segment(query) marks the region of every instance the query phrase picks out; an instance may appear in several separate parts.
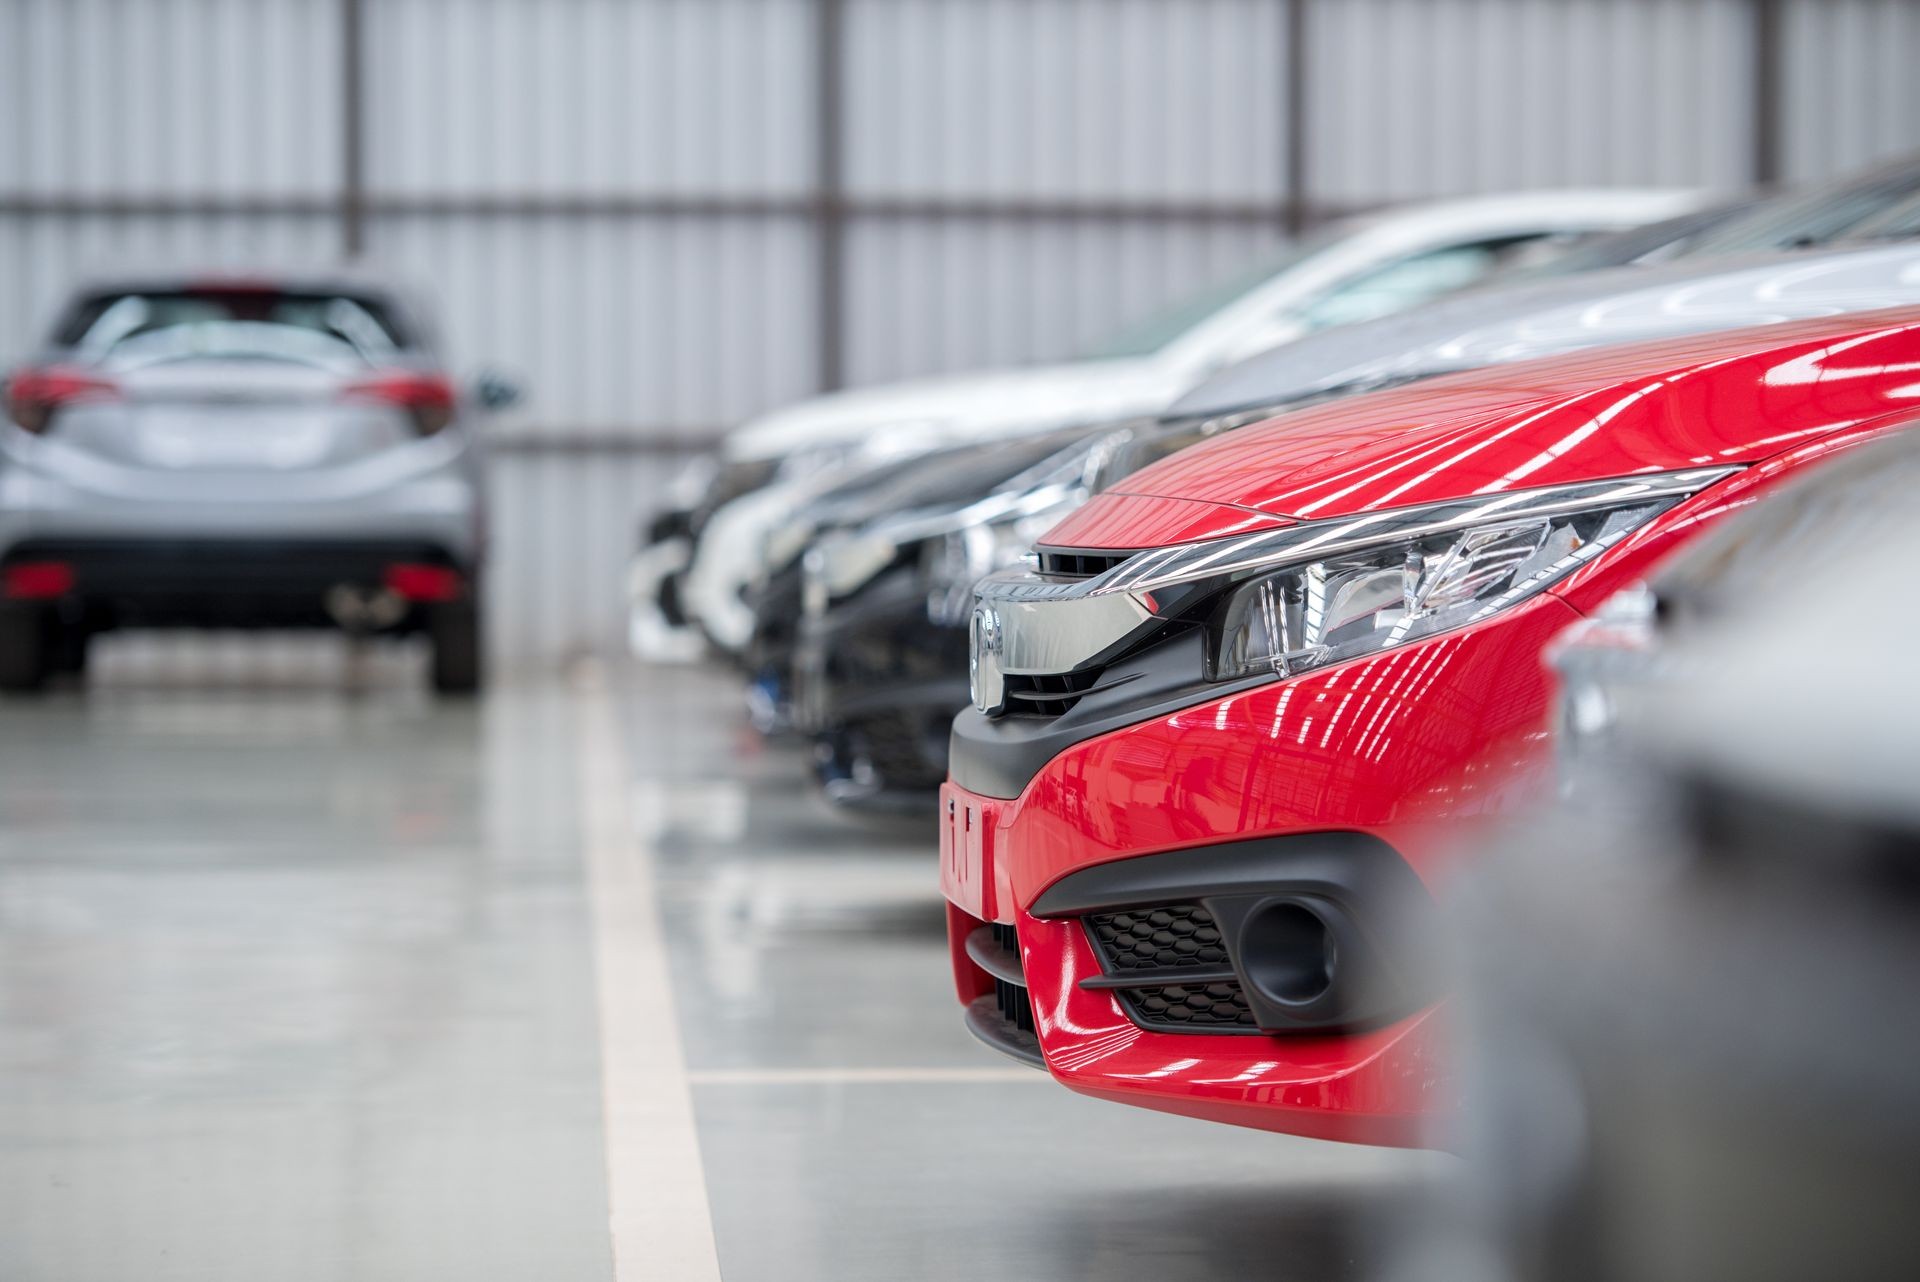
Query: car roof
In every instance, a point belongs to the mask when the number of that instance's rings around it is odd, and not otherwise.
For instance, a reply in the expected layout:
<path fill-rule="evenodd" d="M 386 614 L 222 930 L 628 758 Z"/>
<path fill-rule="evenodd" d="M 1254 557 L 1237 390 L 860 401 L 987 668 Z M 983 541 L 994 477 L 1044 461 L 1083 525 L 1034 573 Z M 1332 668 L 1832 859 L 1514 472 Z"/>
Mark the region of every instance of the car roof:
<path fill-rule="evenodd" d="M 169 292 L 202 289 L 266 289 L 306 293 L 346 293 L 396 295 L 407 292 L 391 274 L 361 265 L 287 267 L 220 264 L 168 270 L 134 269 L 95 273 L 79 281 L 71 292 L 75 296 L 109 293 Z"/>

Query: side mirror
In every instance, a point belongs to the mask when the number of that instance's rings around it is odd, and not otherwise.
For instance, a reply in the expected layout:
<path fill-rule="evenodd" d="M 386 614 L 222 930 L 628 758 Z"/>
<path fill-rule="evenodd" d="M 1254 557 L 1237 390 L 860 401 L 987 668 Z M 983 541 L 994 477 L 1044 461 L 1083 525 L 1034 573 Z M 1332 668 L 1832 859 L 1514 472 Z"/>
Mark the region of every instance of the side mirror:
<path fill-rule="evenodd" d="M 522 397 L 522 390 L 518 384 L 506 376 L 491 371 L 482 374 L 473 387 L 473 397 L 487 411 L 499 411 L 518 403 Z"/>

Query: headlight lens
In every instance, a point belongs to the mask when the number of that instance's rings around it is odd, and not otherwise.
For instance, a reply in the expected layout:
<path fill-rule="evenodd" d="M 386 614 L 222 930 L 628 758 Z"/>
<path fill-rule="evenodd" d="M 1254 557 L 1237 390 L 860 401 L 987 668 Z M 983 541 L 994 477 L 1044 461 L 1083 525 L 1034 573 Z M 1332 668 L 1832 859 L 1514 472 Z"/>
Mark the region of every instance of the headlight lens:
<path fill-rule="evenodd" d="M 895 560 L 899 553 L 899 544 L 882 532 L 868 531 L 833 533 L 814 542 L 804 553 L 803 572 L 807 584 L 816 587 L 829 600 L 850 594 L 868 582 Z"/>
<path fill-rule="evenodd" d="M 1062 517 L 1074 505 L 1064 505 L 1026 516 L 973 525 L 948 533 L 944 538 L 927 543 L 921 570 L 928 590 L 927 607 L 929 621 L 937 625 L 952 626 L 964 623 L 970 616 L 974 584 L 987 575 L 1030 559 L 1033 540 Z"/>
<path fill-rule="evenodd" d="M 1474 623 L 1537 594 L 1671 505 L 1663 502 L 1480 526 L 1392 543 L 1378 548 L 1292 566 L 1259 577 L 1231 590 L 1213 616 L 1212 680 L 1227 681 L 1262 675 L 1288 675 L 1370 654 Z"/>
<path fill-rule="evenodd" d="M 962 624 L 970 617 L 973 585 L 985 576 L 1017 565 L 1032 556 L 1033 542 L 1096 492 L 1095 478 L 1139 434 L 1140 426 L 1128 425 L 1080 440 L 1010 479 L 987 497 L 960 512 L 956 526 L 927 546 L 921 569 L 927 586 L 929 620 L 940 625 Z"/>

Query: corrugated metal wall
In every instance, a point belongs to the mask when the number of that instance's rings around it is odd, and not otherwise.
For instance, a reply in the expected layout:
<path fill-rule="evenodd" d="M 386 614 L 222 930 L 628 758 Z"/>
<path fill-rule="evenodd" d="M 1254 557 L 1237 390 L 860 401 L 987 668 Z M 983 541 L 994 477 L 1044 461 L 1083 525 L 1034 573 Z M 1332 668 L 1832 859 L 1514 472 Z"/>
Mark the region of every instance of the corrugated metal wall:
<path fill-rule="evenodd" d="M 113 265 L 330 260 L 354 245 L 434 297 L 455 369 L 494 365 L 522 375 L 532 396 L 498 427 L 495 636 L 509 661 L 617 643 L 621 567 L 637 521 L 677 462 L 673 449 L 820 386 L 1062 356 L 1277 247 L 1285 229 L 1352 206 L 1427 195 L 1568 183 L 1744 183 L 1758 171 L 1814 179 L 1920 143 L 1920 0 L 0 0 L 0 338 L 0 358 L 18 357 L 74 276 Z"/>
<path fill-rule="evenodd" d="M 1557 0 L 1346 0 L 1325 6 L 1312 31 L 1311 190 L 1321 198 L 1350 204 L 1541 185 L 1629 184 L 1736 185 L 1748 179 L 1754 49 L 1750 0 Z"/>

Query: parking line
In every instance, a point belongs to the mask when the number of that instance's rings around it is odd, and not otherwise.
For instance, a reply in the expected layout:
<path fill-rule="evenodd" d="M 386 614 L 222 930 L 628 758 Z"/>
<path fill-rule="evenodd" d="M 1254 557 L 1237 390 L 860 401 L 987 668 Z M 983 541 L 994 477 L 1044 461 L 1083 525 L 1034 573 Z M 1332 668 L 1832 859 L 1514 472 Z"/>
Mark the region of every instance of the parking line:
<path fill-rule="evenodd" d="M 718 1282 L 720 1272 L 708 1196 L 655 891 L 651 849 L 636 833 L 629 807 L 627 758 L 603 669 L 590 661 L 577 670 L 574 687 L 582 833 L 588 873 L 602 1066 L 603 1121 L 615 1282 Z"/>

